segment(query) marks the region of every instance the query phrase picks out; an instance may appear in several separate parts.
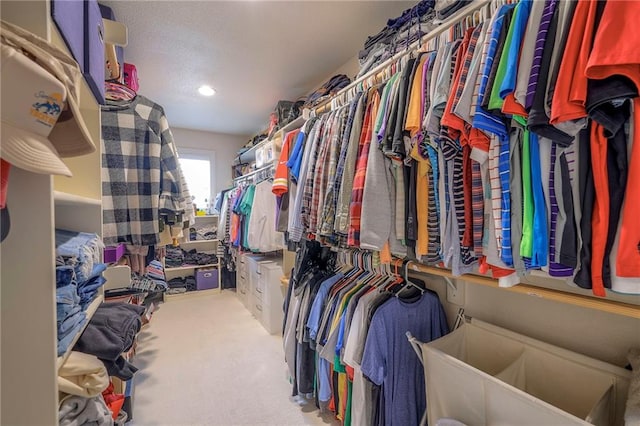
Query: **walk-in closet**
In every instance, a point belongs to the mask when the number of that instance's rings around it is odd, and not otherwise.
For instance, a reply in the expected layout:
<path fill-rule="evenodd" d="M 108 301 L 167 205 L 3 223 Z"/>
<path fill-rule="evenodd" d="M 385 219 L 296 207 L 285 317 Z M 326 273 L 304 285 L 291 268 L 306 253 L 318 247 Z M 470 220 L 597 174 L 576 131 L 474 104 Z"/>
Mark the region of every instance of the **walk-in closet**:
<path fill-rule="evenodd" d="M 1 0 L 0 271 L 0 424 L 13 426 L 218 425 L 446 426 L 563 425 L 640 426 L 640 172 L 640 1 L 626 0 L 178 1 L 165 0 Z"/>

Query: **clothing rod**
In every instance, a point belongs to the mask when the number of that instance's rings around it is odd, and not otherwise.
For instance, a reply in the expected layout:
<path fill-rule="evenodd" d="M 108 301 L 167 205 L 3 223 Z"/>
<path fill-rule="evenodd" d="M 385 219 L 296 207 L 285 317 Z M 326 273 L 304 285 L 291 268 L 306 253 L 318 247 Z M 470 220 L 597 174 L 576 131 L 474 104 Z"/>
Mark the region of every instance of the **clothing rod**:
<path fill-rule="evenodd" d="M 328 100 L 310 110 L 317 114 L 325 111 L 327 106 L 331 105 L 332 100 L 347 92 L 358 84 L 375 75 L 394 62 L 403 57 L 416 51 L 420 45 L 438 36 L 445 31 L 450 29 L 454 25 L 462 20 L 466 16 L 479 10 L 483 7 L 489 4 L 493 0 L 474 0 L 472 3 L 466 6 L 447 19 L 440 25 L 426 34 L 421 38 L 413 43 L 404 51 L 397 53 L 352 82 L 340 90 Z"/>
<path fill-rule="evenodd" d="M 614 314 L 633 318 L 640 319 L 640 306 L 606 299 L 601 299 L 591 296 L 587 296 L 526 284 L 518 284 L 512 287 L 499 287 L 497 280 L 490 277 L 470 274 L 454 277 L 450 270 L 441 268 L 423 265 L 415 262 L 410 262 L 409 267 L 412 271 L 444 277 L 460 279 L 466 282 L 483 285 L 539 298 L 576 306 L 597 310 Z"/>
<path fill-rule="evenodd" d="M 270 165 L 264 166 L 263 167 L 246 174 L 238 177 L 234 178 L 234 182 L 239 182 L 243 180 L 253 176 L 259 173 L 270 169 L 274 167 L 274 166 L 275 165 L 271 164 Z"/>

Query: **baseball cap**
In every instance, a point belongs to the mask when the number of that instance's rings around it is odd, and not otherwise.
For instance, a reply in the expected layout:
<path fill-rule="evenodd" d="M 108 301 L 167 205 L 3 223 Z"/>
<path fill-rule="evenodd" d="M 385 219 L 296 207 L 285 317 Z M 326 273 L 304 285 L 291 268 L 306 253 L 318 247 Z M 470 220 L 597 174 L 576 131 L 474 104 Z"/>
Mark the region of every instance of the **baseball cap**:
<path fill-rule="evenodd" d="M 82 75 L 77 64 L 71 57 L 42 39 L 16 26 L 2 21 L 0 27 L 2 103 L 1 107 L 2 125 L 0 145 L 0 156 L 13 165 L 36 173 L 72 175 L 60 158 L 82 155 L 95 151 L 95 146 L 81 115 L 79 105 L 79 91 Z"/>

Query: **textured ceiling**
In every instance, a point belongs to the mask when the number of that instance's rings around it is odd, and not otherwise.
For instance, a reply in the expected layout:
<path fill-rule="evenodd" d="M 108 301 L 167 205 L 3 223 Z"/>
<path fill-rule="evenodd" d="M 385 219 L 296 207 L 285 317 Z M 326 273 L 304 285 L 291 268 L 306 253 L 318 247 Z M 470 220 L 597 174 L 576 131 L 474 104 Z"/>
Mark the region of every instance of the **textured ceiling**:
<path fill-rule="evenodd" d="M 311 91 L 326 78 L 357 54 L 367 36 L 376 33 L 386 25 L 386 19 L 400 15 L 402 11 L 414 5 L 418 1 L 224 1 L 99 1 L 113 8 L 117 19 L 129 27 L 129 44 L 125 50 L 125 61 L 136 65 L 140 82 L 139 93 L 162 105 L 165 109 L 171 126 L 242 135 L 254 134 L 267 126 L 268 116 L 279 99 L 294 99 Z M 208 98 L 198 95 L 197 90 L 201 84 L 209 84 L 217 90 L 217 95 Z"/>

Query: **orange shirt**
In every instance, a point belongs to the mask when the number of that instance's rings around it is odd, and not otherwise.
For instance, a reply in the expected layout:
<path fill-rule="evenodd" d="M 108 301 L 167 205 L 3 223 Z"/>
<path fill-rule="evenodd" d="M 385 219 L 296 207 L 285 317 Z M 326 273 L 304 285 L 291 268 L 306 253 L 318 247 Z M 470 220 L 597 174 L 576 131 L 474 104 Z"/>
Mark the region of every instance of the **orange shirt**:
<path fill-rule="evenodd" d="M 600 23 L 594 39 L 593 47 L 586 66 L 585 76 L 594 79 L 603 79 L 616 74 L 628 77 L 640 89 L 640 27 L 640 1 L 609 1 L 605 5 Z M 620 233 L 620 242 L 616 259 L 616 274 L 621 277 L 640 277 L 640 222 L 637 217 L 640 206 L 640 173 L 640 133 L 637 128 L 640 121 L 640 98 L 634 98 L 634 122 L 632 151 L 629 161 L 628 183 L 626 188 Z"/>
<path fill-rule="evenodd" d="M 273 184 L 272 187 L 272 192 L 277 196 L 281 196 L 287 192 L 288 192 L 288 171 L 287 164 L 289 157 L 291 142 L 294 141 L 301 129 L 297 129 L 286 134 L 279 160 L 275 171 Z"/>
<path fill-rule="evenodd" d="M 585 74 L 585 70 L 591 49 L 595 24 L 597 1 L 581 0 L 577 3 L 569 32 L 559 71 L 551 107 L 551 115 L 550 120 L 551 124 L 587 117 L 585 106 L 587 95 L 587 78 Z"/>

